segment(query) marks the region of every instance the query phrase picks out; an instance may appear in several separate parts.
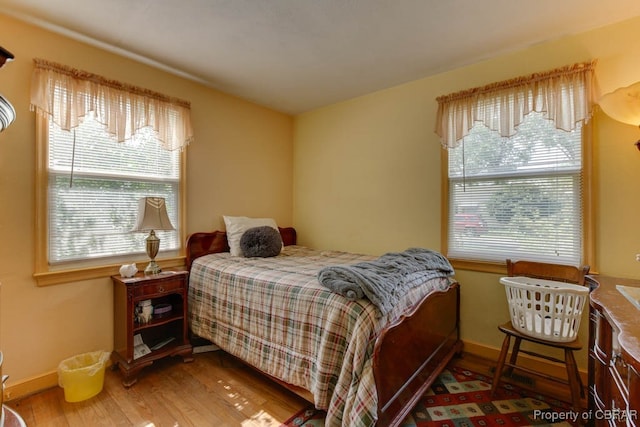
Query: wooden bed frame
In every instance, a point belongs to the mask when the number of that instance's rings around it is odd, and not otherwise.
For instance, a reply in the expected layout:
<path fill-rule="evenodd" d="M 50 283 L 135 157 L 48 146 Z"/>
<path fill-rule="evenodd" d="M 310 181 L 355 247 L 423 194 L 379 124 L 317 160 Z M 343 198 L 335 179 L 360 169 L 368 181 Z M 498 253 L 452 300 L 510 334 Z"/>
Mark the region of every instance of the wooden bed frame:
<path fill-rule="evenodd" d="M 373 358 L 373 368 L 378 398 L 378 426 L 396 426 L 400 424 L 452 358 L 462 352 L 462 342 L 459 337 L 459 311 L 460 285 L 456 282 L 446 291 L 440 291 L 429 294 L 409 313 L 384 329 L 376 340 Z M 186 247 L 186 263 L 189 270 L 194 259 L 210 253 L 228 252 L 229 248 L 225 232 L 221 231 L 194 233 L 188 237 Z M 285 245 L 296 245 L 297 235 L 294 228 L 279 228 Z M 277 380 L 280 383 L 313 403 L 310 393 Z"/>

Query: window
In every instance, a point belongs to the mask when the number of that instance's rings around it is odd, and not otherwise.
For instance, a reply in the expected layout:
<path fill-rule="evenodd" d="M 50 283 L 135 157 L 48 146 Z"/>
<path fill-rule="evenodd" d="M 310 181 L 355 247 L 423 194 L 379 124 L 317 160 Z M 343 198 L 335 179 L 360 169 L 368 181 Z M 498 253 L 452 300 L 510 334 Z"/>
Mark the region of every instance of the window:
<path fill-rule="evenodd" d="M 174 259 L 167 266 L 182 265 L 181 253 L 184 229 L 184 147 L 194 138 L 190 121 L 190 106 L 188 102 L 39 59 L 35 59 L 31 99 L 31 106 L 37 113 L 36 239 L 37 243 L 35 276 L 40 286 L 107 276 L 116 273 L 122 261 L 146 261 L 145 233 L 132 233 L 139 199 L 148 196 L 165 197 L 169 217 L 177 230 L 156 232 L 161 241 L 161 253 Z"/>
<path fill-rule="evenodd" d="M 576 265 L 580 264 L 583 250 L 582 223 L 582 133 L 580 128 L 570 132 L 559 130 L 539 113 L 529 113 L 514 136 L 505 139 L 481 123 L 476 124 L 460 146 L 448 151 L 449 207 L 448 256 L 453 258 L 486 261 L 503 261 L 507 258 L 537 260 Z"/>
<path fill-rule="evenodd" d="M 134 141 L 119 143 L 105 131 L 103 126 L 89 115 L 78 127 L 67 132 L 49 120 L 48 163 L 48 264 L 139 253 L 144 254 L 146 233 L 131 233 L 135 223 L 138 199 L 147 196 L 165 197 L 169 216 L 174 227 L 179 227 L 178 210 L 180 195 L 180 151 L 164 151 L 151 129 L 138 134 Z M 161 240 L 161 251 L 178 250 L 180 246 L 179 230 L 155 232 Z"/>
<path fill-rule="evenodd" d="M 590 118 L 593 101 L 592 85 L 594 62 L 566 67 L 548 72 L 515 79 L 440 97 L 436 130 L 447 150 L 446 163 L 442 165 L 447 171 L 444 218 L 446 222 L 445 253 L 455 261 L 502 264 L 508 258 L 577 265 L 589 262 L 592 253 L 589 222 L 590 214 L 589 198 L 585 191 L 589 186 L 588 153 L 585 149 L 588 139 L 586 122 Z"/>

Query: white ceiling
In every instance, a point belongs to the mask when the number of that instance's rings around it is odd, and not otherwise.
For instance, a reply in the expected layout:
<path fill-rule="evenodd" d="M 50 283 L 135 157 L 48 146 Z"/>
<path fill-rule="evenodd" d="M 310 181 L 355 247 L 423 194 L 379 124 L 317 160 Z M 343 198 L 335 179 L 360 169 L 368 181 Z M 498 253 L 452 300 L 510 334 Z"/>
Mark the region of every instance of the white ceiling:
<path fill-rule="evenodd" d="M 542 42 L 577 33 L 640 15 L 640 1 L 634 0 L 421 0 L 0 0 L 0 12 L 28 21 L 168 69 L 220 90 L 284 112 L 295 114 L 476 62 Z M 0 30 L 0 44 L 10 50 L 10 36 Z"/>

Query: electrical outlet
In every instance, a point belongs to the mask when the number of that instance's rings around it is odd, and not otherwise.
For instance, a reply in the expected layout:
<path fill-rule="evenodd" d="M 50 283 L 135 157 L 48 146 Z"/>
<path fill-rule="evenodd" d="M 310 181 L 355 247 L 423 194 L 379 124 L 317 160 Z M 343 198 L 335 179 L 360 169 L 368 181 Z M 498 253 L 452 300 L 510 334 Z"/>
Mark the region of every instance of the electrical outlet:
<path fill-rule="evenodd" d="M 636 254 L 636 261 L 639 261 L 640 263 L 640 254 Z"/>

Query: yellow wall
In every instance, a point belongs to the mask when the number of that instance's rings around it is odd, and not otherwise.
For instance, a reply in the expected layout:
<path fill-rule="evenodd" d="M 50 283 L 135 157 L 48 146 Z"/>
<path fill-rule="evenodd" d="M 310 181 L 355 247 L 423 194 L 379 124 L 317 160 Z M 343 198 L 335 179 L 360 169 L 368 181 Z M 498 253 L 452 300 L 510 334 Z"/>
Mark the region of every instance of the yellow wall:
<path fill-rule="evenodd" d="M 626 22 L 544 44 L 477 64 L 419 80 L 309 112 L 296 117 L 294 139 L 294 219 L 301 243 L 324 248 L 335 248 L 375 254 L 402 249 L 415 245 L 440 249 L 440 182 L 441 176 L 439 140 L 433 131 L 437 106 L 436 97 L 461 90 L 574 63 L 598 59 L 597 76 L 602 94 L 640 80 L 640 17 Z M 637 184 L 640 180 L 640 153 L 632 145 L 640 136 L 638 129 L 618 123 L 599 113 L 595 117 L 595 164 L 594 187 L 597 195 L 596 222 L 597 264 L 592 267 L 604 274 L 640 278 L 640 263 L 635 261 L 635 254 L 640 252 L 640 233 L 637 220 L 640 207 Z M 508 319 L 504 290 L 498 282 L 499 275 L 459 270 L 456 275 L 462 285 L 461 337 L 469 342 L 498 349 L 502 337 L 495 327 Z M 581 331 L 586 344 L 587 328 L 585 319 Z M 579 363 L 586 367 L 586 352 L 582 352 Z"/>
<path fill-rule="evenodd" d="M 0 43 L 17 57 L 0 70 L 0 92 L 11 101 L 17 111 L 18 119 L 0 135 L 0 311 L 0 348 L 4 355 L 3 373 L 10 375 L 9 389 L 30 379 L 46 376 L 49 382 L 59 362 L 68 356 L 98 349 L 111 350 L 113 337 L 112 288 L 109 278 L 39 288 L 32 277 L 34 270 L 34 222 L 35 118 L 29 107 L 30 80 L 35 56 L 191 101 L 195 140 L 187 149 L 187 232 L 223 229 L 222 214 L 274 217 L 282 225 L 292 225 L 292 117 L 241 100 L 165 72 L 46 31 L 0 14 Z"/>

